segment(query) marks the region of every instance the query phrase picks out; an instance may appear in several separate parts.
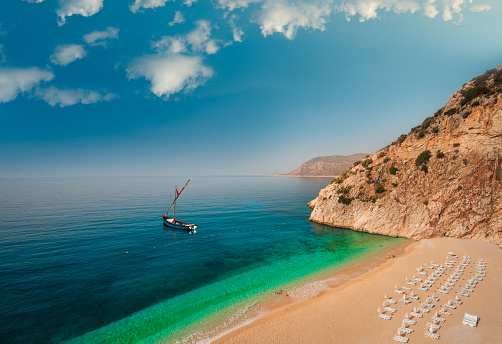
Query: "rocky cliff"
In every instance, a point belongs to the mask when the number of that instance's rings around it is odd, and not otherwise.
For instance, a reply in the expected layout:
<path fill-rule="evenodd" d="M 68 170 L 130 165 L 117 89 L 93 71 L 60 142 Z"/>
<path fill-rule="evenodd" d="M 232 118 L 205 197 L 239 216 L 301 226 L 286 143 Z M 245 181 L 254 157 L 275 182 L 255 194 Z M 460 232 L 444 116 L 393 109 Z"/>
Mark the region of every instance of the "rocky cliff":
<path fill-rule="evenodd" d="M 346 156 L 338 155 L 316 157 L 302 164 L 295 170 L 289 173 L 282 175 L 285 176 L 295 176 L 299 177 L 314 176 L 338 176 L 347 170 L 356 161 L 366 158 L 367 154 L 360 153 Z"/>
<path fill-rule="evenodd" d="M 361 162 L 357 162 L 347 171 L 320 192 L 318 197 L 308 204 L 313 210 L 309 220 L 338 227 L 373 233 L 417 239 L 442 236 L 475 239 L 502 244 L 502 65 L 472 80 L 451 96 L 446 105 L 406 135 L 401 135 L 398 140 Z"/>

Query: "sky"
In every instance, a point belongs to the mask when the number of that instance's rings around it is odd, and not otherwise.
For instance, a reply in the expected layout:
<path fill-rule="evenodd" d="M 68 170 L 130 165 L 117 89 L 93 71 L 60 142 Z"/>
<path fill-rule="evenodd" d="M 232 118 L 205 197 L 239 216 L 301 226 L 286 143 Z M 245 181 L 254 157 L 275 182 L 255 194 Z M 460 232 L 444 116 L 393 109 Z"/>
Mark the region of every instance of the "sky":
<path fill-rule="evenodd" d="M 144 176 L 265 175 L 290 172 L 307 160 L 318 156 L 376 152 L 441 108 L 464 83 L 502 63 L 502 2 L 497 0 L 75 0 L 1 0 L 0 5 L 0 177 Z"/>

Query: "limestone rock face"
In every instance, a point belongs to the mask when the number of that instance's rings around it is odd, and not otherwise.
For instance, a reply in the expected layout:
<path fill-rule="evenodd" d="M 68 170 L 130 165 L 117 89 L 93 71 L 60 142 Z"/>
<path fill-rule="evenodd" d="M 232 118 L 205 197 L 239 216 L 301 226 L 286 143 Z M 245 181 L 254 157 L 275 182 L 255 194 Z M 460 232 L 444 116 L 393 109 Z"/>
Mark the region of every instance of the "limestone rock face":
<path fill-rule="evenodd" d="M 316 157 L 302 164 L 295 170 L 284 175 L 285 176 L 294 176 L 298 177 L 315 176 L 338 176 L 349 168 L 355 161 L 363 159 L 368 155 L 366 154 L 359 153 L 347 156 L 337 155 Z"/>
<path fill-rule="evenodd" d="M 441 236 L 476 239 L 502 244 L 502 65 L 472 80 L 451 96 L 449 102 L 433 116 L 426 119 L 422 125 L 416 127 L 407 135 L 402 135 L 398 140 L 347 171 L 320 192 L 318 197 L 308 204 L 312 209 L 310 220 L 338 227 L 373 233 L 417 239 Z"/>

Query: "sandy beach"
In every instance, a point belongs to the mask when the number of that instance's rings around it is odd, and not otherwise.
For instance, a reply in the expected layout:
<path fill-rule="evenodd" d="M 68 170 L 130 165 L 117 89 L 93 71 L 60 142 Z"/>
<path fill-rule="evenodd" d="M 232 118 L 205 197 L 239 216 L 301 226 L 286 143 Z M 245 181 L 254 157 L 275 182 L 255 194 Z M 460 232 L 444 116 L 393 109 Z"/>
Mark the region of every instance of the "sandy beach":
<path fill-rule="evenodd" d="M 498 343 L 502 337 L 502 323 L 499 318 L 502 307 L 502 250 L 497 245 L 471 240 L 438 238 L 419 241 L 407 246 L 397 257 L 389 259 L 362 275 L 331 288 L 313 298 L 291 303 L 270 312 L 248 325 L 233 331 L 218 339 L 213 343 L 392 343 L 407 314 L 413 324 L 406 326 L 408 334 L 401 333 L 409 343 Z M 477 327 L 472 327 L 462 324 L 465 312 L 479 316 Z M 440 326 L 435 332 L 439 337 L 438 341 L 424 335 L 431 323 Z M 391 316 L 390 320 L 380 319 L 378 309 L 383 313 L 384 307 L 394 308 L 395 312 L 385 311 L 385 315 Z M 462 304 L 453 303 L 451 309 L 443 306 L 457 297 Z M 417 311 L 422 317 L 410 315 L 413 310 L 420 307 L 430 312 Z M 396 285 L 398 290 L 405 293 L 409 303 L 399 301 L 405 295 L 396 292 Z M 435 274 L 432 284 L 424 281 Z M 385 295 L 397 303 L 385 302 Z M 408 298 L 412 291 L 419 299 Z M 450 267 L 444 265 L 447 259 L 452 262 Z M 423 267 L 424 274 L 419 274 L 418 267 Z M 422 287 L 420 283 L 428 283 L 431 287 Z M 440 320 L 432 320 L 436 312 Z M 456 277 L 452 277 L 455 271 L 461 272 Z M 460 292 L 470 297 L 458 296 Z M 481 258 L 486 264 L 479 265 Z M 471 280 L 478 275 L 479 281 Z M 428 290 L 418 290 L 419 286 Z M 437 292 L 441 289 L 449 293 Z M 448 254 L 454 252 L 456 257 Z M 464 260 L 469 263 L 461 265 Z M 417 280 L 413 282 L 413 274 Z M 428 298 L 434 296 L 434 300 Z"/>

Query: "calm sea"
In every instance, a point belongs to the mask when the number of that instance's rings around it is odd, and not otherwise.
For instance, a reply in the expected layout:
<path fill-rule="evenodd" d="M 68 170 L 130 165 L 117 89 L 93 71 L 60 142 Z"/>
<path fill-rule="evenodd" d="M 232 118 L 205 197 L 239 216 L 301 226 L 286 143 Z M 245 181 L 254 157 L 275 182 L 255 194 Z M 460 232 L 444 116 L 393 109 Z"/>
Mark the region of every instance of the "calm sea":
<path fill-rule="evenodd" d="M 161 217 L 173 200 L 175 184 L 180 190 L 187 180 L 183 178 L 163 177 L 0 179 L 0 343 L 153 343 L 208 342 L 229 330 L 252 320 L 268 310 L 278 290 L 288 291 L 292 299 L 306 298 L 326 288 L 327 277 L 347 266 L 381 253 L 404 242 L 399 239 L 327 227 L 307 221 L 311 210 L 306 206 L 330 180 L 325 178 L 227 177 L 194 177 L 177 203 L 177 218 L 198 224 L 198 234 L 192 235 L 163 227 Z"/>

